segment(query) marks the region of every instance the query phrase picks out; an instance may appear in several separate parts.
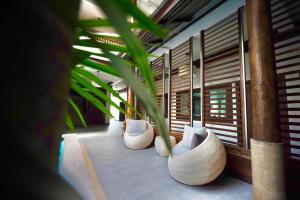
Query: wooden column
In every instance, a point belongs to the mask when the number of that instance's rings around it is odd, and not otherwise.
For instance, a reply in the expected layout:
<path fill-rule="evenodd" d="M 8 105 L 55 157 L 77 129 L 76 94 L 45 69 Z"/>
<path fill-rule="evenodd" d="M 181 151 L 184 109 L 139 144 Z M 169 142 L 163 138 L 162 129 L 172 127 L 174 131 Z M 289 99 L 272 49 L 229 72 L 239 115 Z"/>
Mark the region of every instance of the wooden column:
<path fill-rule="evenodd" d="M 134 93 L 131 87 L 129 86 L 128 85 L 127 94 L 127 101 L 129 105 L 134 106 Z M 126 109 L 127 114 L 127 118 L 129 119 L 133 119 L 133 110 L 128 107 L 127 106 L 127 111 Z"/>
<path fill-rule="evenodd" d="M 284 162 L 282 148 L 282 144 L 278 143 L 280 139 L 279 115 L 277 107 L 277 93 L 275 64 L 274 53 L 272 38 L 272 26 L 270 16 L 270 0 L 246 0 L 247 22 L 248 32 L 250 67 L 251 85 L 252 101 L 252 121 L 253 139 L 251 139 L 251 153 L 252 173 L 253 195 L 253 199 L 285 199 L 284 170 Z"/>
<path fill-rule="evenodd" d="M 134 95 L 134 93 L 131 87 L 128 84 L 127 93 L 127 101 L 129 105 L 134 106 L 135 106 Z M 126 112 L 127 114 L 127 119 L 133 119 L 134 117 L 133 110 L 128 107 L 127 108 Z M 129 17 L 131 18 L 129 19 L 132 24 L 134 22 L 134 18 L 133 17 Z M 135 6 L 137 4 L 137 0 L 132 0 L 132 2 Z"/>
<path fill-rule="evenodd" d="M 201 126 L 204 127 L 205 127 L 204 110 L 204 86 L 205 88 L 204 81 L 204 31 L 203 29 L 200 33 L 200 88 L 201 96 L 200 94 L 201 102 L 200 104 L 201 108 Z"/>
<path fill-rule="evenodd" d="M 271 142 L 278 142 L 280 134 L 279 127 L 277 103 L 276 75 L 275 68 L 274 54 L 271 31 L 272 32 L 270 17 L 270 9 L 269 0 L 247 0 L 247 22 L 249 38 L 249 48 L 251 84 L 252 99 L 253 125 L 253 138 L 259 140 Z"/>

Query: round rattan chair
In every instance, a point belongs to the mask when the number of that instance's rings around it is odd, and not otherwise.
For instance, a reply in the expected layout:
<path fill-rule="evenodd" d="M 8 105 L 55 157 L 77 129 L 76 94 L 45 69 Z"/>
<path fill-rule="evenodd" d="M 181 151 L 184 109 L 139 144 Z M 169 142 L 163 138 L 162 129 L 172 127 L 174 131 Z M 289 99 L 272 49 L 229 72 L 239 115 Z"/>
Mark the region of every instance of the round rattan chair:
<path fill-rule="evenodd" d="M 225 149 L 219 138 L 214 134 L 210 132 L 201 144 L 186 153 L 176 156 L 170 156 L 168 160 L 168 164 L 169 172 L 172 177 L 178 181 L 188 185 L 202 185 L 210 182 L 217 178 L 225 168 L 226 160 L 226 154 Z M 180 145 L 180 143 L 177 144 Z"/>
<path fill-rule="evenodd" d="M 152 143 L 154 136 L 154 131 L 152 126 L 149 122 L 145 122 L 147 123 L 147 129 L 145 132 L 135 136 L 130 135 L 127 131 L 128 130 L 125 130 L 124 137 L 124 141 L 127 147 L 131 149 L 142 149 L 147 147 Z"/>

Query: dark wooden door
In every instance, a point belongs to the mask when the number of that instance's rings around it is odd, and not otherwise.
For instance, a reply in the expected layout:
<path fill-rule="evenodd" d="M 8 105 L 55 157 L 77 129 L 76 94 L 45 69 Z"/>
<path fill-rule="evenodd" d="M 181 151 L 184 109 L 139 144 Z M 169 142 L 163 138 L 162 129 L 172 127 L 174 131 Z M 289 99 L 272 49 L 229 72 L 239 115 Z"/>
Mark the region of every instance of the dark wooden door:
<path fill-rule="evenodd" d="M 125 114 L 124 114 L 120 112 L 119 115 L 119 121 L 125 121 Z M 125 108 L 125 104 L 122 102 L 120 102 L 120 106 L 123 110 L 127 110 Z"/>

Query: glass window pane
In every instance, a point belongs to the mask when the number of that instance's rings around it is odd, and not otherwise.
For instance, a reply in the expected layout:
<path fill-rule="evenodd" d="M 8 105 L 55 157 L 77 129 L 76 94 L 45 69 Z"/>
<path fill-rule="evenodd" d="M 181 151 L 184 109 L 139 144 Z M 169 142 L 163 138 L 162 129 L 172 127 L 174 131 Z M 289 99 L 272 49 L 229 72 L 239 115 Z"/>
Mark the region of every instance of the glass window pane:
<path fill-rule="evenodd" d="M 227 104 L 226 99 L 226 95 L 225 90 L 215 89 L 214 90 L 210 90 L 210 105 L 211 103 L 210 116 L 213 117 L 220 117 L 224 118 L 227 117 L 226 114 L 222 114 L 222 113 L 226 113 L 227 106 L 225 105 Z"/>

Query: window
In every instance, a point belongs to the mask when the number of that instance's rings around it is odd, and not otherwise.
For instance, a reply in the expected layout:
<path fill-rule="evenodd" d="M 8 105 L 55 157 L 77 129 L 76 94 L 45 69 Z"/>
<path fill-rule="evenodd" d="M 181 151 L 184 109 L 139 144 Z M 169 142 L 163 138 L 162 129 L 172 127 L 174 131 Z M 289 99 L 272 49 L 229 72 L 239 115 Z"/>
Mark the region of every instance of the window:
<path fill-rule="evenodd" d="M 181 116 L 185 116 L 189 115 L 190 112 L 189 111 L 190 105 L 189 107 L 190 103 L 189 92 L 187 91 L 181 91 L 183 92 L 178 92 L 176 95 L 176 100 L 177 98 L 176 103 L 179 105 L 177 106 L 176 106 L 178 111 L 178 115 Z"/>
<path fill-rule="evenodd" d="M 210 116 L 213 117 L 222 117 L 222 118 L 226 117 L 226 111 L 227 107 L 226 102 L 227 104 L 226 97 L 226 91 L 224 90 L 220 90 L 216 89 L 214 90 L 210 90 L 210 110 Z M 225 114 L 222 114 L 223 113 Z"/>
<path fill-rule="evenodd" d="M 233 93 L 235 95 L 232 91 L 233 89 L 230 83 L 225 85 L 221 85 L 212 87 L 208 90 L 209 102 L 208 108 L 210 120 L 217 119 L 219 118 L 232 120 L 233 114 L 233 104 L 237 103 L 232 101 L 237 101 L 232 97 Z"/>
<path fill-rule="evenodd" d="M 201 112 L 200 97 L 200 89 L 194 89 L 193 92 L 193 119 L 196 120 L 201 120 Z"/>
<path fill-rule="evenodd" d="M 167 118 L 168 118 L 168 94 L 164 94 L 164 117 Z"/>
<path fill-rule="evenodd" d="M 189 101 L 188 103 L 189 99 L 188 93 L 184 93 L 186 94 L 181 94 L 180 97 L 180 114 L 183 115 L 188 115 L 189 113 L 188 109 Z"/>

